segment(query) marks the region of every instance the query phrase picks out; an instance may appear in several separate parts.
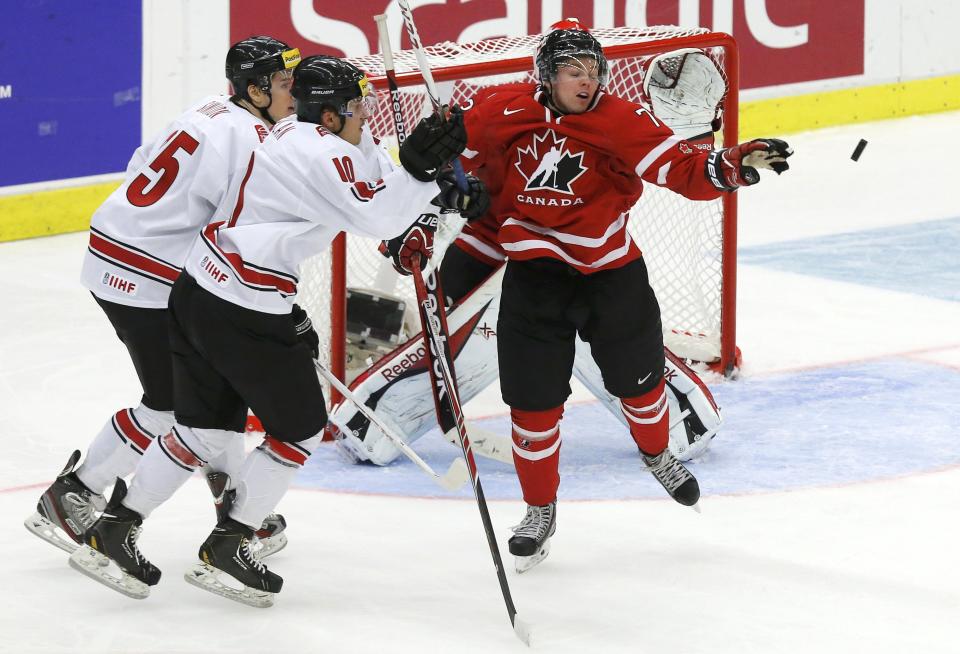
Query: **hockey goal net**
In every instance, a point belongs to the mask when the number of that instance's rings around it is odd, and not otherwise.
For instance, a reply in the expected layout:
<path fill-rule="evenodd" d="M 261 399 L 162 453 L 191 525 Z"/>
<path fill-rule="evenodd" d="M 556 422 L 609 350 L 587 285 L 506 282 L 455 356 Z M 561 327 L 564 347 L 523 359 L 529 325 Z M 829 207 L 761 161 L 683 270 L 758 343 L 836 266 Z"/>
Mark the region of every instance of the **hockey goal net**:
<path fill-rule="evenodd" d="M 651 281 L 661 306 L 666 344 L 679 356 L 711 364 L 715 368 L 729 373 L 737 363 L 734 337 L 736 217 L 735 193 L 713 202 L 693 202 L 671 192 L 648 184 L 630 216 L 629 231 L 644 253 Z M 298 302 L 312 315 L 328 365 L 340 378 L 351 378 L 368 360 L 346 360 L 347 293 L 362 289 L 395 298 L 413 308 L 416 304 L 412 280 L 395 275 L 388 261 L 377 252 L 377 242 L 341 234 L 331 250 L 307 262 L 303 268 Z M 612 70 L 606 92 L 639 102 L 644 60 L 660 53 L 686 47 L 704 48 L 725 72 L 730 86 L 724 108 L 723 143 L 737 142 L 738 58 L 734 41 L 727 35 L 696 28 L 661 27 L 593 29 L 593 33 L 603 45 Z M 535 35 L 462 44 L 444 43 L 425 48 L 442 99 L 463 105 L 481 88 L 501 83 L 531 80 L 532 58 L 539 36 Z M 408 127 L 432 111 L 413 51 L 397 51 L 394 58 L 403 116 Z M 392 112 L 381 56 L 366 56 L 350 60 L 369 75 L 379 92 L 378 114 L 368 122 L 375 136 L 396 148 Z M 438 233 L 434 262 L 438 262 L 459 226 Z"/>

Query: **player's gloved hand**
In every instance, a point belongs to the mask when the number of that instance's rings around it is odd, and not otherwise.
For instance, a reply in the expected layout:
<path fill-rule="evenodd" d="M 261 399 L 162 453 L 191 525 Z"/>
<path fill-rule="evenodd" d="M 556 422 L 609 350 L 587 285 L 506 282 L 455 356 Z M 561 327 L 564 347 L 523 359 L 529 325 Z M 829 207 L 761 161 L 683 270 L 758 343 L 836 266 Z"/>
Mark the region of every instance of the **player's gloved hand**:
<path fill-rule="evenodd" d="M 400 161 L 404 168 L 420 181 L 427 182 L 436 180 L 442 168 L 448 164 L 462 152 L 467 142 L 467 137 L 462 110 L 455 106 L 442 117 L 438 112 L 421 120 L 404 141 L 399 150 Z"/>
<path fill-rule="evenodd" d="M 414 255 L 419 255 L 419 270 L 423 270 L 426 266 L 428 258 L 432 257 L 434 237 L 438 224 L 438 214 L 424 213 L 419 216 L 417 220 L 400 235 L 392 239 L 380 243 L 379 250 L 383 256 L 392 259 L 393 266 L 400 275 L 412 275 L 414 268 Z"/>
<path fill-rule="evenodd" d="M 490 200 L 486 187 L 480 179 L 470 174 L 465 175 L 468 188 L 466 192 L 462 191 L 457 184 L 456 176 L 452 168 L 445 168 L 436 180 L 441 192 L 433 199 L 433 204 L 449 211 L 458 211 L 462 217 L 469 221 L 477 220 L 489 210 Z"/>
<path fill-rule="evenodd" d="M 732 191 L 742 186 L 754 185 L 760 178 L 758 168 L 774 170 L 778 175 L 790 168 L 786 159 L 793 154 L 792 148 L 784 141 L 777 139 L 757 139 L 728 148 L 713 151 L 709 156 L 707 162 L 707 176 L 717 189 L 728 191 Z"/>
<path fill-rule="evenodd" d="M 297 337 L 309 347 L 314 359 L 318 359 L 319 355 L 319 337 L 312 325 L 312 322 L 307 313 L 298 305 L 294 303 L 291 315 L 294 324 Z"/>

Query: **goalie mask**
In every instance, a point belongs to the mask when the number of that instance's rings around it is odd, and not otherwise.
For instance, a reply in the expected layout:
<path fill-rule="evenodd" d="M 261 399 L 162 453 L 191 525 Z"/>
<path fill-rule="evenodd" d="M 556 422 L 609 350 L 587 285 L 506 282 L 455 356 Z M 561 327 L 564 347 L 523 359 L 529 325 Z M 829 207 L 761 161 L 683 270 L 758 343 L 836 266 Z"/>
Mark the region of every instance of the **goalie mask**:
<path fill-rule="evenodd" d="M 554 81 L 559 67 L 563 65 L 582 66 L 577 59 L 581 57 L 590 57 L 597 62 L 596 76 L 601 89 L 605 86 L 609 78 L 609 67 L 600 43 L 575 19 L 570 18 L 553 24 L 553 30 L 542 37 L 537 47 L 534 59 L 535 67 L 535 75 L 546 92 L 545 84 Z"/>
<path fill-rule="evenodd" d="M 322 125 L 322 115 L 324 110 L 333 110 L 343 119 L 352 116 L 358 112 L 362 118 L 372 117 L 376 110 L 377 96 L 374 88 L 362 71 L 349 62 L 331 56 L 319 55 L 305 58 L 295 70 L 292 93 L 297 102 L 297 115 L 300 120 Z"/>
<path fill-rule="evenodd" d="M 664 53 L 650 59 L 643 64 L 642 102 L 661 120 L 679 136 L 686 139 L 694 139 L 710 135 L 721 128 L 722 105 L 727 93 L 727 81 L 714 60 L 703 49 L 687 48 Z"/>
<path fill-rule="evenodd" d="M 225 75 L 234 88 L 234 97 L 254 104 L 247 88 L 252 84 L 269 97 L 272 104 L 271 87 L 272 76 L 280 71 L 285 75 L 292 75 L 294 69 L 301 60 L 298 48 L 290 48 L 286 43 L 267 36 L 254 36 L 235 43 L 228 51 L 225 64 Z M 270 124 L 274 123 L 267 112 L 268 107 L 258 108 L 261 114 Z"/>

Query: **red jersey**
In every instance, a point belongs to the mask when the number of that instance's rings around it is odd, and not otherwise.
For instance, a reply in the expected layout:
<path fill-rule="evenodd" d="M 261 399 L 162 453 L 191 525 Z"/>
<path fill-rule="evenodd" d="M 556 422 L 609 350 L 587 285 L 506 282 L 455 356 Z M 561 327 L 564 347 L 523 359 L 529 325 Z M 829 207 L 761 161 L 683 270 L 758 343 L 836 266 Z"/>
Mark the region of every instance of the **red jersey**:
<path fill-rule="evenodd" d="M 619 267 L 642 256 L 626 230 L 629 211 L 642 194 L 643 181 L 665 187 L 693 200 L 712 200 L 722 193 L 706 177 L 706 160 L 709 152 L 695 148 L 679 137 L 640 105 L 602 93 L 594 108 L 582 114 L 558 115 L 540 103 L 541 92 L 535 84 L 511 84 L 482 90 L 465 116 L 469 138 L 463 167 L 485 180 L 492 198 L 489 216 L 467 227 L 457 243 L 492 264 L 505 256 L 519 260 L 547 257 L 564 261 L 584 274 Z"/>

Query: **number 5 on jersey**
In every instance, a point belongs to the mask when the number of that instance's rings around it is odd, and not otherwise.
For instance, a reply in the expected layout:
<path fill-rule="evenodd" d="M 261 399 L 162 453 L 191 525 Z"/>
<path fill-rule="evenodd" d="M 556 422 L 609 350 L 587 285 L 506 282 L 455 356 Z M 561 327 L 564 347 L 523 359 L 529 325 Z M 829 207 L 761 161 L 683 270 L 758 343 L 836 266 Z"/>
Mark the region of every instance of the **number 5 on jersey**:
<path fill-rule="evenodd" d="M 150 169 L 161 174 L 149 191 L 144 191 L 151 183 L 151 179 L 142 173 L 133 180 L 127 190 L 126 197 L 131 204 L 138 207 L 145 207 L 156 203 L 167 191 L 175 180 L 179 172 L 179 163 L 175 155 L 178 150 L 183 150 L 189 155 L 193 155 L 200 143 L 188 133 L 181 131 L 173 136 L 166 147 L 160 153 L 149 165 Z"/>

